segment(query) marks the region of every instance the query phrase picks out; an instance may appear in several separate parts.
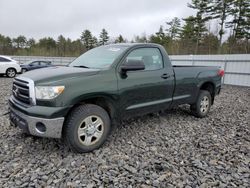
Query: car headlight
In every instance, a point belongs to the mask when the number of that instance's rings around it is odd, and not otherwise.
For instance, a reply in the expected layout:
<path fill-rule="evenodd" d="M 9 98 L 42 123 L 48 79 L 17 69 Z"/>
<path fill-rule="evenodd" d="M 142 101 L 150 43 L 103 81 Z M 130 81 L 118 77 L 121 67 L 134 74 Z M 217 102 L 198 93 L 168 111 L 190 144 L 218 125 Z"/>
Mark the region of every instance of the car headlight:
<path fill-rule="evenodd" d="M 36 85 L 35 90 L 36 99 L 53 99 L 55 98 L 63 92 L 65 88 L 65 86 L 37 86 Z"/>

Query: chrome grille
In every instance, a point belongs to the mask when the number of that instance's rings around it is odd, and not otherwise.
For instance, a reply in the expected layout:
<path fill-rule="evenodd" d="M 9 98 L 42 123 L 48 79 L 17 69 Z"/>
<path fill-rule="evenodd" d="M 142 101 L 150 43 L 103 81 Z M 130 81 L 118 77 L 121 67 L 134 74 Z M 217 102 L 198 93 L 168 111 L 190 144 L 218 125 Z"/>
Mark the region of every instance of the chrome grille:
<path fill-rule="evenodd" d="M 34 82 L 32 79 L 24 77 L 18 76 L 20 77 L 15 78 L 13 82 L 13 96 L 16 102 L 23 104 L 25 106 L 31 106 L 36 105 L 35 92 L 35 87 Z"/>
<path fill-rule="evenodd" d="M 21 79 L 15 78 L 13 82 L 13 85 L 12 92 L 15 99 L 21 102 L 29 105 L 31 104 L 29 88 L 29 82 Z"/>

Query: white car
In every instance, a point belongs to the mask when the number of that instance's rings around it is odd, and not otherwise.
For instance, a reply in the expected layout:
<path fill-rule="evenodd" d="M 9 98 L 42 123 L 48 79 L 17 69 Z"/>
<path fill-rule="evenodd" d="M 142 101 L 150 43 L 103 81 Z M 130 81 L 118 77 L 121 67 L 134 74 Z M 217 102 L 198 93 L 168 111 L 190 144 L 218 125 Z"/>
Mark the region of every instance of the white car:
<path fill-rule="evenodd" d="M 4 56 L 0 56 L 0 74 L 4 74 L 7 75 L 7 76 L 12 78 L 16 76 L 16 74 L 21 72 L 21 68 L 17 61 L 10 58 L 11 57 Z"/>

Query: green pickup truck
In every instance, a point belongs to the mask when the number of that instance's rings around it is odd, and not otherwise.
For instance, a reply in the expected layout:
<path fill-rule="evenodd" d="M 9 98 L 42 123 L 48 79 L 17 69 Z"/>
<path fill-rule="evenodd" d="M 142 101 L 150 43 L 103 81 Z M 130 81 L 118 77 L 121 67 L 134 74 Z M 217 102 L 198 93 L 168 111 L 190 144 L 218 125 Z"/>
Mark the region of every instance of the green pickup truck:
<path fill-rule="evenodd" d="M 197 117 L 203 117 L 207 115 L 216 95 L 219 94 L 221 87 L 221 79 L 225 72 L 217 67 L 191 66 L 172 66 L 171 62 L 165 50 L 162 46 L 155 44 L 114 44 L 95 48 L 83 54 L 67 66 L 63 67 L 53 67 L 28 72 L 14 79 L 13 83 L 12 94 L 9 100 L 10 114 L 10 120 L 11 124 L 19 127 L 29 134 L 43 137 L 62 138 L 73 151 L 81 153 L 91 151 L 100 147 L 105 141 L 109 134 L 111 129 L 111 125 L 118 123 L 123 119 L 164 110 L 180 104 L 190 104 L 190 108 L 193 114 Z"/>

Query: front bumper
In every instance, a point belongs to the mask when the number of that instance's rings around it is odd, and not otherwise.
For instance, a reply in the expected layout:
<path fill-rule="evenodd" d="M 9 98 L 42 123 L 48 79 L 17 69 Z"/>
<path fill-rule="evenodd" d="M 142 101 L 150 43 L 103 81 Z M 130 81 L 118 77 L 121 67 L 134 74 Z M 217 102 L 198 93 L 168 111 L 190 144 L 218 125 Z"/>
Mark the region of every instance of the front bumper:
<path fill-rule="evenodd" d="M 62 130 L 64 119 L 64 117 L 49 119 L 31 116 L 25 114 L 17 110 L 10 106 L 10 120 L 11 124 L 17 126 L 22 129 L 26 132 L 32 135 L 43 137 L 60 138 L 61 138 Z"/>

